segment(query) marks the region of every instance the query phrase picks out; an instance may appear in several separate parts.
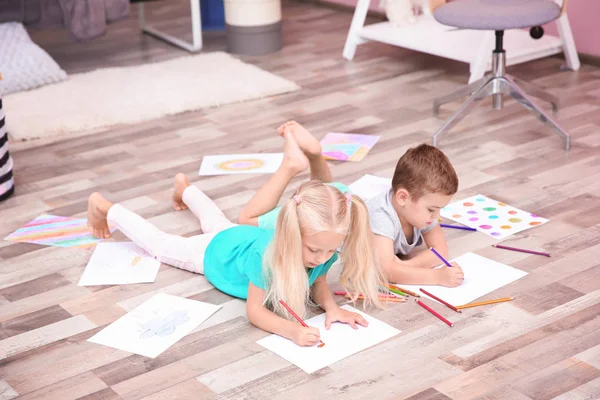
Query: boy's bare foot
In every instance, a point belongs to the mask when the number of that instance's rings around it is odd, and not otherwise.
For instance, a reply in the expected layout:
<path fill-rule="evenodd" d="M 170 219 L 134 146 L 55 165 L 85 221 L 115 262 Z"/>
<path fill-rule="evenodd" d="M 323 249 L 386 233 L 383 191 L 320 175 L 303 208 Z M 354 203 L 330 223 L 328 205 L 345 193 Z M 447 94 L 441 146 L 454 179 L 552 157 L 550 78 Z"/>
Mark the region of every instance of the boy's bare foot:
<path fill-rule="evenodd" d="M 301 125 L 295 121 L 289 121 L 279 127 L 277 131 L 281 137 L 285 131 L 291 132 L 295 138 L 300 148 L 308 158 L 313 158 L 320 157 L 322 152 L 322 147 L 319 141 Z"/>
<path fill-rule="evenodd" d="M 182 197 L 185 190 L 190 184 L 188 179 L 185 174 L 181 173 L 177 173 L 174 179 L 173 205 L 173 206 L 176 211 L 184 210 L 188 208 L 183 201 Z"/>
<path fill-rule="evenodd" d="M 282 135 L 284 139 L 284 155 L 282 165 L 282 167 L 286 168 L 290 170 L 295 174 L 299 173 L 307 169 L 309 165 L 308 159 L 307 158 L 300 148 L 294 136 L 289 131 L 285 131 Z"/>
<path fill-rule="evenodd" d="M 88 199 L 88 211 L 87 220 L 88 226 L 95 237 L 103 239 L 106 238 L 110 238 L 111 236 L 107 221 L 107 215 L 108 211 L 112 205 L 112 203 L 106 199 L 99 193 L 95 192 L 90 195 Z"/>

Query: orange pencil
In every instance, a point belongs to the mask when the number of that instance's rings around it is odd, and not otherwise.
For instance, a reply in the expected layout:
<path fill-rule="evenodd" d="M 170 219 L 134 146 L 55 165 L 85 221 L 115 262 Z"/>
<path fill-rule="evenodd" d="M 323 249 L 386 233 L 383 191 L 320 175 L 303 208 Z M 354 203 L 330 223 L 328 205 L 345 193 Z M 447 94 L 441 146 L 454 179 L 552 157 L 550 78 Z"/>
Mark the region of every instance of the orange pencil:
<path fill-rule="evenodd" d="M 420 295 L 409 290 L 394 285 L 396 288 L 402 292 L 414 297 L 420 297 Z"/>
<path fill-rule="evenodd" d="M 505 297 L 507 298 L 502 298 L 484 301 L 457 306 L 457 309 L 462 309 L 474 307 L 491 304 L 509 301 L 514 300 L 514 297 Z"/>
<path fill-rule="evenodd" d="M 295 319 L 304 327 L 309 327 L 290 307 L 282 300 L 279 301 Z M 320 345 L 319 343 L 318 347 L 322 347 L 325 345 L 320 339 Z"/>
<path fill-rule="evenodd" d="M 402 298 L 392 297 L 380 297 L 380 300 L 384 302 L 406 302 L 406 299 Z M 364 296 L 360 295 L 359 295 L 357 299 L 358 300 L 364 300 Z M 351 296 L 347 295 L 344 297 L 350 300 L 351 298 Z"/>

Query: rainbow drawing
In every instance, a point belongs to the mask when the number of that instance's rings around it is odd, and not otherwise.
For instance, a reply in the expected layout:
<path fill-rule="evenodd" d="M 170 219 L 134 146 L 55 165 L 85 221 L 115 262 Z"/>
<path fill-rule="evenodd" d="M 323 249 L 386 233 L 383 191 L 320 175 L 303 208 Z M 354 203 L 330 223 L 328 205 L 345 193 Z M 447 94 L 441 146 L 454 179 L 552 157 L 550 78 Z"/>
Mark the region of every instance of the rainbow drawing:
<path fill-rule="evenodd" d="M 328 133 L 321 141 L 323 158 L 330 160 L 353 161 L 358 161 L 362 160 L 379 139 L 379 136 L 375 136 L 360 134 L 334 133 Z"/>
<path fill-rule="evenodd" d="M 94 237 L 90 232 L 87 226 L 87 219 L 80 219 L 44 214 L 31 221 L 4 239 L 15 242 L 20 242 L 33 243 L 42 245 L 62 247 L 72 247 L 88 249 L 93 248 L 96 244 L 103 240 Z M 111 226 L 111 232 L 115 230 Z"/>

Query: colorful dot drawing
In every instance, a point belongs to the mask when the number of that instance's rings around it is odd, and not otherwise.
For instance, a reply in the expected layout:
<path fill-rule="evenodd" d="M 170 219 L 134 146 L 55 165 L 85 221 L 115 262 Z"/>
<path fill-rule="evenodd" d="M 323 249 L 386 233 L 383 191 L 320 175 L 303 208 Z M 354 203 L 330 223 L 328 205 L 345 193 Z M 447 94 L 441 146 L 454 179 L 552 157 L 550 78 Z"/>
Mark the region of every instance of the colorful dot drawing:
<path fill-rule="evenodd" d="M 222 170 L 229 171 L 241 171 L 255 169 L 260 168 L 264 166 L 264 161 L 257 159 L 240 159 L 236 160 L 231 160 L 219 163 L 215 167 Z"/>
<path fill-rule="evenodd" d="M 539 217 L 536 213 L 525 210 L 521 210 L 501 201 L 490 198 L 482 194 L 477 194 L 467 198 L 460 199 L 446 206 L 441 212 L 441 216 L 449 220 L 453 220 L 469 227 L 474 228 L 480 232 L 497 239 L 503 239 L 514 234 L 546 223 L 548 220 L 542 217 Z"/>

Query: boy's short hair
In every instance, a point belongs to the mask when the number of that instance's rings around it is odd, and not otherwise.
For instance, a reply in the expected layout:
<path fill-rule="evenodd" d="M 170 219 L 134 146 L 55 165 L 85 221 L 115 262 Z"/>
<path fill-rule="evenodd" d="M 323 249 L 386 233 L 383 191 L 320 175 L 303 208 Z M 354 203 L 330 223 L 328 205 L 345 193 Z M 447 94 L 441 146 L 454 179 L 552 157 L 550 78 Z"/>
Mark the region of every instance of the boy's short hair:
<path fill-rule="evenodd" d="M 396 166 L 392 181 L 392 188 L 395 193 L 400 188 L 406 189 L 410 194 L 413 200 L 417 200 L 427 193 L 441 193 L 447 195 L 454 195 L 458 189 L 458 177 L 451 163 L 447 157 L 442 151 L 435 147 L 427 144 L 423 144 L 409 149 L 399 160 Z"/>

